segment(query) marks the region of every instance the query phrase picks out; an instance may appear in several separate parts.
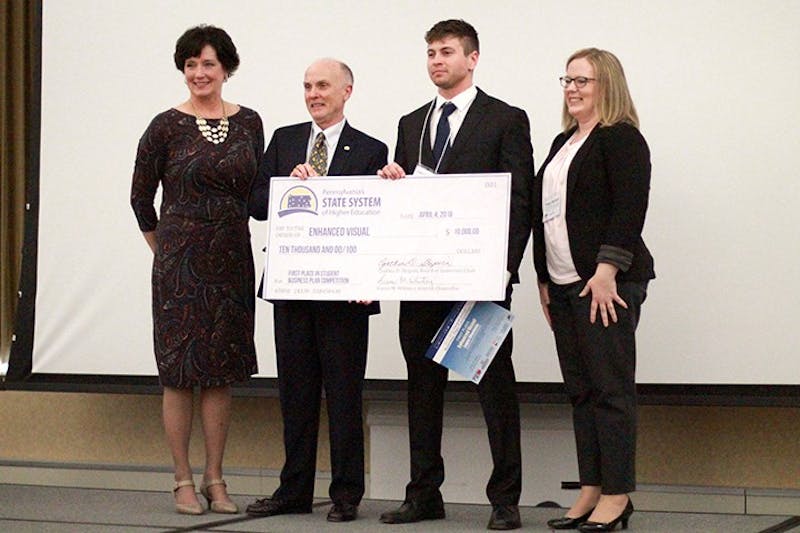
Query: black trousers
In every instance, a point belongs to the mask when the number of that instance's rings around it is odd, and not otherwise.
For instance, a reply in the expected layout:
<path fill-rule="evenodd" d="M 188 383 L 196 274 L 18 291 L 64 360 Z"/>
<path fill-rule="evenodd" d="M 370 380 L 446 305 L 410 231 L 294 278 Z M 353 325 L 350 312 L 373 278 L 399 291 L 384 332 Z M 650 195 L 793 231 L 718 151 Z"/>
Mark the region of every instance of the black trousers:
<path fill-rule="evenodd" d="M 616 305 L 617 322 L 604 327 L 598 313 L 595 325 L 589 322 L 591 296 L 578 297 L 586 282 L 580 281 L 566 285 L 549 284 L 549 308 L 560 365 L 566 389 L 573 407 L 573 419 L 581 485 L 600 486 L 603 494 L 623 494 L 635 491 L 636 407 L 635 371 L 636 363 L 635 330 L 639 320 L 641 306 L 646 297 L 647 282 L 618 282 L 617 291 L 628 306 L 628 310 Z"/>
<path fill-rule="evenodd" d="M 406 488 L 406 500 L 441 500 L 440 487 L 444 480 L 444 465 L 441 451 L 444 393 L 448 377 L 448 370 L 424 357 L 437 330 L 453 306 L 453 302 L 402 302 L 400 308 L 400 339 L 408 373 L 408 407 L 410 450 L 410 481 Z M 486 424 L 493 461 L 493 470 L 485 490 L 490 502 L 497 505 L 510 505 L 519 503 L 521 484 L 520 419 L 514 370 L 511 358 L 512 348 L 512 337 L 510 332 L 477 388 Z M 506 302 L 501 302 L 507 309 L 510 305 L 510 291 Z"/>
<path fill-rule="evenodd" d="M 368 343 L 368 315 L 362 305 L 341 302 L 294 301 L 275 303 L 274 320 L 280 402 L 284 428 L 285 462 L 280 475 L 280 486 L 273 496 L 278 499 L 310 506 L 313 499 L 320 411 L 321 391 L 324 385 L 328 412 L 332 477 L 329 494 L 334 503 L 358 504 L 364 493 L 364 443 L 362 409 L 362 395 Z"/>

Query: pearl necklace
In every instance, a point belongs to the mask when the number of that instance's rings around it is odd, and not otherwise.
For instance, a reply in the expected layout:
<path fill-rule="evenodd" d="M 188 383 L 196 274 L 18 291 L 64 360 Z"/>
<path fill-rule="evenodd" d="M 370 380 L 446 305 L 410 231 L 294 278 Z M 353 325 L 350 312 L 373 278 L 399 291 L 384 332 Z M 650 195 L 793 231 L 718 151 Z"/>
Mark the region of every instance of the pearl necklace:
<path fill-rule="evenodd" d="M 190 103 L 196 117 L 195 122 L 198 129 L 206 141 L 210 142 L 216 145 L 224 142 L 227 137 L 229 129 L 229 122 L 225 110 L 224 101 L 222 106 L 223 110 L 222 113 L 223 115 L 219 122 L 218 126 L 213 127 L 208 124 L 207 120 L 199 115 L 191 99 Z"/>

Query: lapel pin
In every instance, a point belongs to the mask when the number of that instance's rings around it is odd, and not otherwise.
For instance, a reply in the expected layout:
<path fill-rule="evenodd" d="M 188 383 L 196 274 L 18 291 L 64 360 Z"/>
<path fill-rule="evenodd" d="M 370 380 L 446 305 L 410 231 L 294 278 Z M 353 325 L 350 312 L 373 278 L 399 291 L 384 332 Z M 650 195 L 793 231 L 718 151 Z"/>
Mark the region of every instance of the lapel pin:
<path fill-rule="evenodd" d="M 346 145 L 342 148 L 346 151 L 349 151 L 350 150 L 350 146 L 348 145 Z"/>

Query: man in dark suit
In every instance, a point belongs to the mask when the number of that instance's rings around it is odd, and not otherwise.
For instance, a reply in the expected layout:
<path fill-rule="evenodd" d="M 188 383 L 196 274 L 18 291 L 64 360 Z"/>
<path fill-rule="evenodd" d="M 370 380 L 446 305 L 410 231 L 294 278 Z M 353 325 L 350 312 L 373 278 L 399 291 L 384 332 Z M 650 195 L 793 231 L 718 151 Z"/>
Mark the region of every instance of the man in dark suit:
<path fill-rule="evenodd" d="M 479 58 L 478 36 L 473 27 L 462 20 L 447 20 L 435 24 L 426 35 L 429 76 L 439 90 L 436 99 L 400 119 L 395 160 L 378 173 L 385 178 L 397 179 L 409 174 L 511 172 L 512 192 L 508 241 L 507 273 L 509 280 L 505 301 L 498 303 L 509 309 L 511 301 L 511 286 L 520 280 L 517 273 L 530 232 L 531 189 L 534 172 L 529 122 L 524 112 L 488 95 L 473 85 L 473 73 Z M 405 523 L 445 517 L 440 487 L 445 477 L 441 448 L 444 391 L 448 376 L 447 370 L 426 358 L 424 353 L 454 302 L 401 302 L 399 324 L 401 345 L 408 370 L 408 408 L 411 462 L 411 478 L 406 488 L 405 502 L 397 509 L 380 516 L 383 523 Z M 520 422 L 514 370 L 511 358 L 512 342 L 510 333 L 477 388 L 487 427 L 494 468 L 485 490 L 493 508 L 488 527 L 492 529 L 515 529 L 521 527 L 518 506 L 521 488 Z"/>
<path fill-rule="evenodd" d="M 362 389 L 367 353 L 369 316 L 380 311 L 378 302 L 274 301 L 274 324 L 280 401 L 284 428 L 285 462 L 280 475 L 280 486 L 271 497 L 259 499 L 247 507 L 247 514 L 258 516 L 311 512 L 315 477 L 321 390 L 325 386 L 329 422 L 332 477 L 329 492 L 333 505 L 327 517 L 328 521 L 339 522 L 354 520 L 364 491 L 364 443 L 362 413 Z M 263 157 L 250 199 L 250 215 L 259 220 L 267 219 L 269 179 L 274 176 L 293 176 L 302 179 L 324 179 L 324 175 L 369 175 L 386 165 L 389 152 L 385 144 L 351 127 L 344 118 L 344 107 L 352 92 L 353 78 L 351 71 L 343 62 L 323 58 L 307 68 L 304 79 L 305 101 L 313 121 L 276 129 Z"/>

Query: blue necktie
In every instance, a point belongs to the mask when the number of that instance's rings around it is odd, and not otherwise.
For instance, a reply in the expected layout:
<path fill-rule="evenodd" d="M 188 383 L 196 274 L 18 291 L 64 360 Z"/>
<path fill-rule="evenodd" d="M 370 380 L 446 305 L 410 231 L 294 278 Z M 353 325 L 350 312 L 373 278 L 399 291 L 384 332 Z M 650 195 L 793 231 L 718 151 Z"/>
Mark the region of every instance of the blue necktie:
<path fill-rule="evenodd" d="M 438 121 L 436 134 L 433 148 L 434 166 L 438 165 L 450 135 L 450 127 L 448 117 L 456 110 L 456 106 L 451 102 L 445 102 L 441 108 L 441 114 Z"/>

